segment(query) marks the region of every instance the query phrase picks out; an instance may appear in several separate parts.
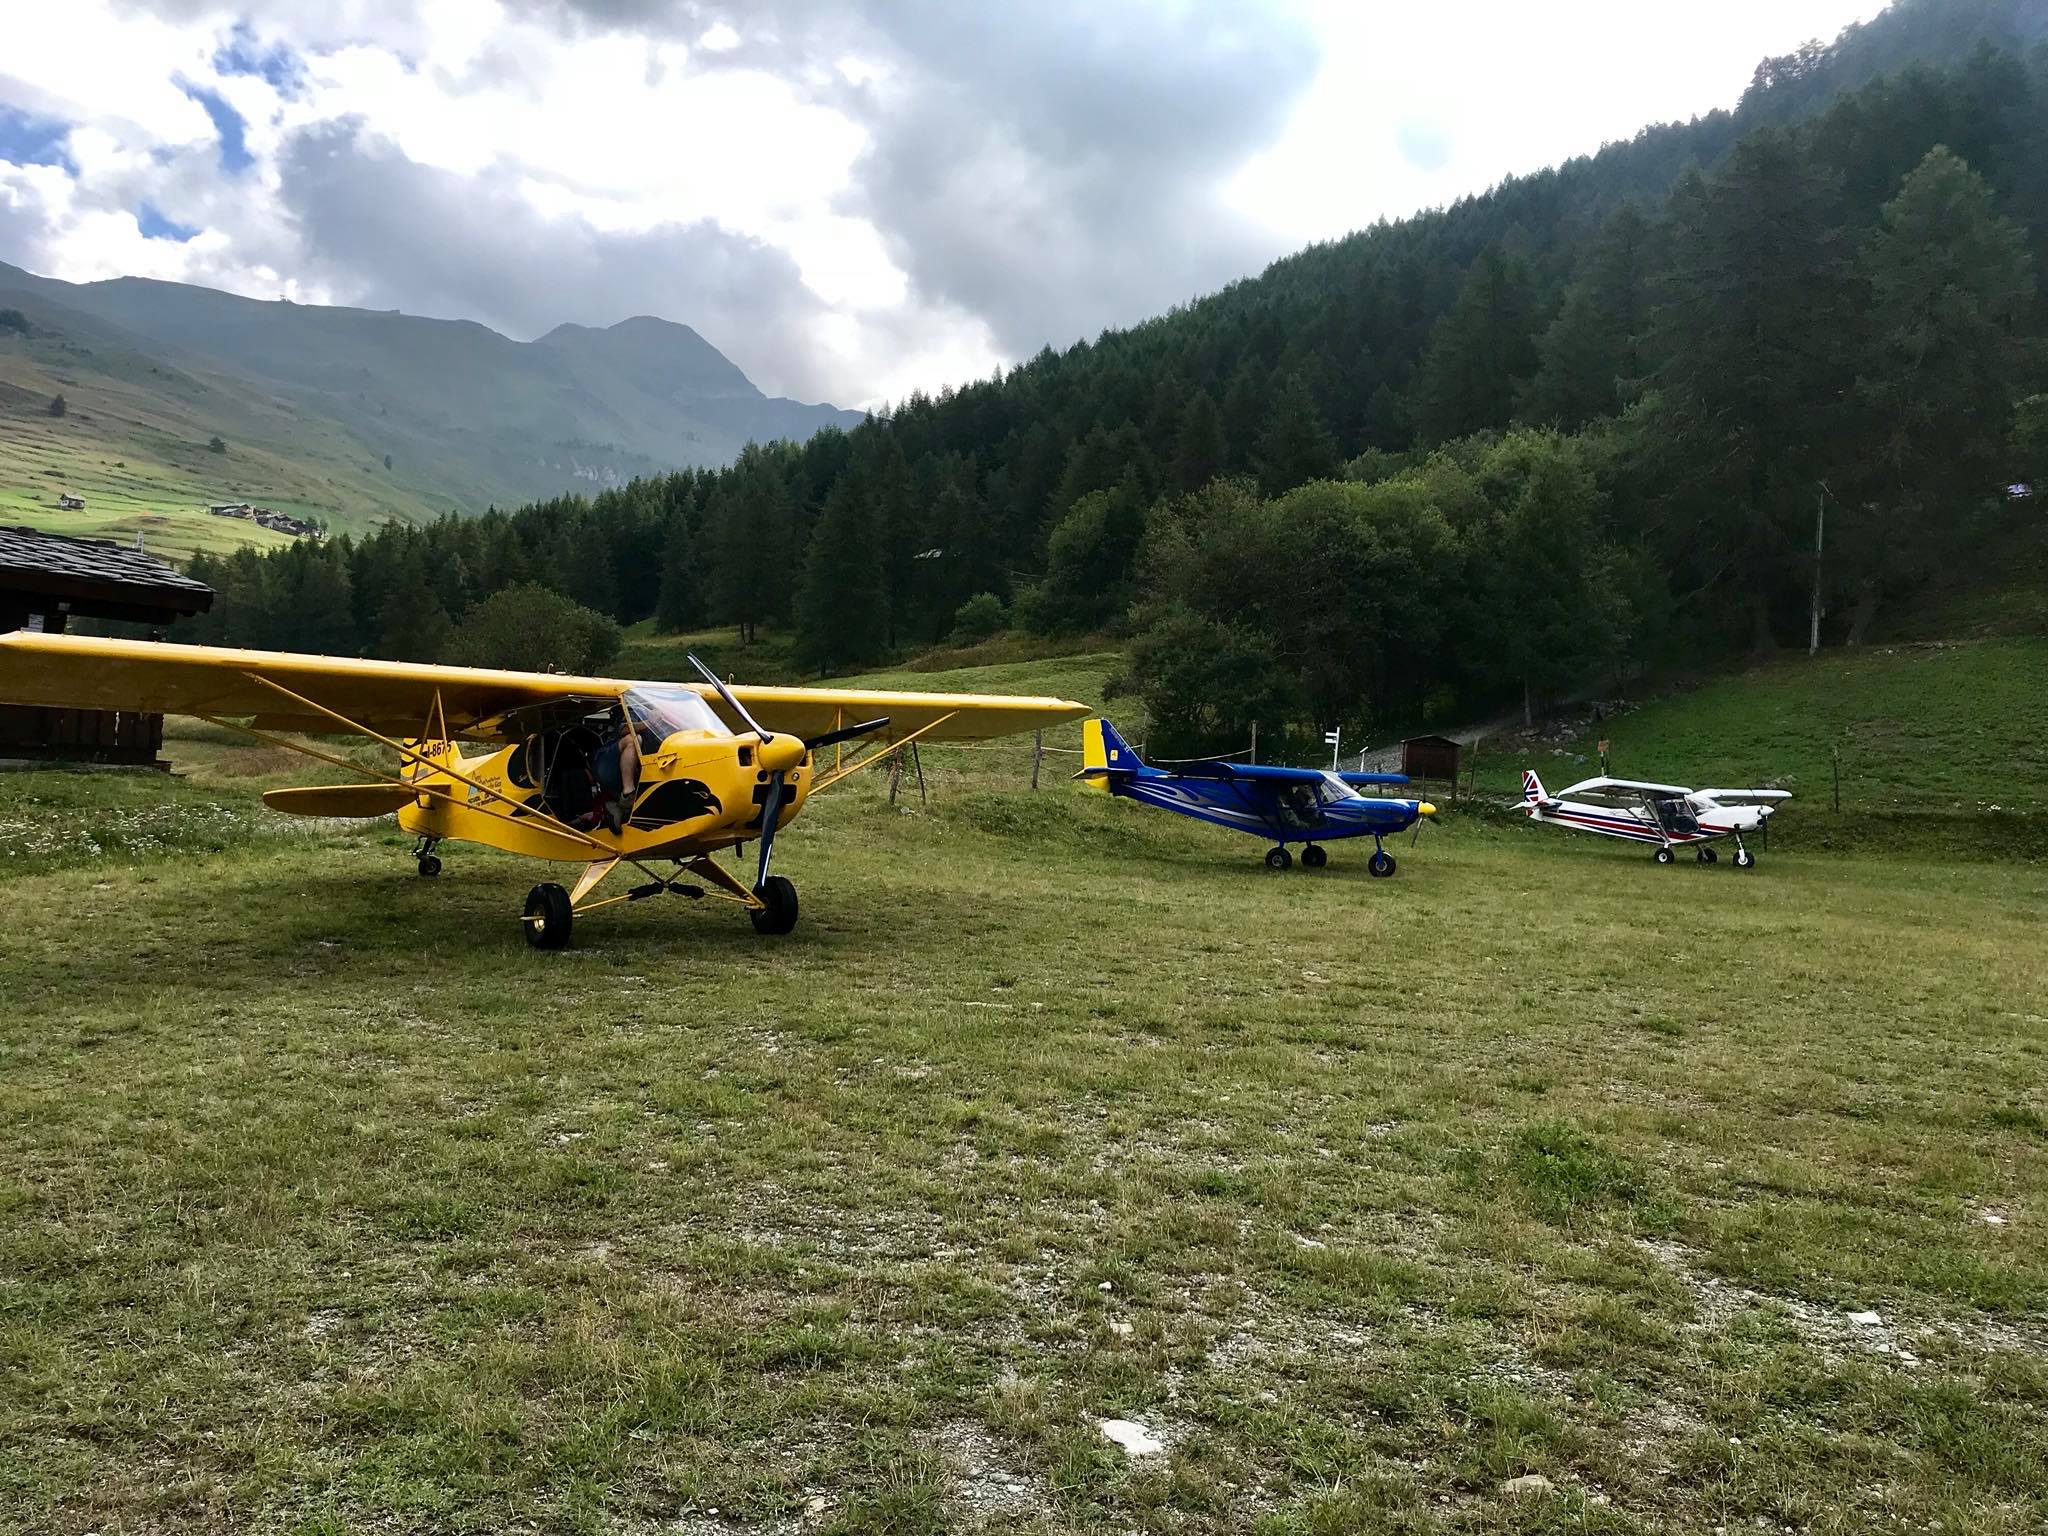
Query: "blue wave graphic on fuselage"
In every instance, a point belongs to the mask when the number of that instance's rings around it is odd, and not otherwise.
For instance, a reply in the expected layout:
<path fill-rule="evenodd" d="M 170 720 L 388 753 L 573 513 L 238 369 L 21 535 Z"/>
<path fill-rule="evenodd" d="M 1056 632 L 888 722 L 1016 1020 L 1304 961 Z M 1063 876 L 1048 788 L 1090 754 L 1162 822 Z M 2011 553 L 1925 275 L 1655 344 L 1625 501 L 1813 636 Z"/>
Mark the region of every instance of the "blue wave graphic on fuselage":
<path fill-rule="evenodd" d="M 1359 797 L 1316 804 L 1308 815 L 1283 818 L 1276 794 L 1255 784 L 1150 774 L 1112 784 L 1113 794 L 1196 819 L 1265 837 L 1276 842 L 1326 842 L 1361 836 L 1384 836 L 1408 829 L 1418 818 L 1418 801 Z"/>

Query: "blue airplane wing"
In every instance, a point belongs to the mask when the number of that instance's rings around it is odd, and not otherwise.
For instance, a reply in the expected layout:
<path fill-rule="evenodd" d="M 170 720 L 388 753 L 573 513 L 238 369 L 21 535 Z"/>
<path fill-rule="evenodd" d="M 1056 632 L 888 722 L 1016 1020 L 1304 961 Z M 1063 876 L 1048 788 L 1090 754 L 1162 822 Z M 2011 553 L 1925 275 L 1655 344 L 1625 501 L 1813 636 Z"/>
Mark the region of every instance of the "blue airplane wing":
<path fill-rule="evenodd" d="M 1235 781 L 1265 782 L 1276 785 L 1321 783 L 1325 776 L 1324 770 L 1280 765 L 1239 764 L 1221 761 L 1175 764 L 1172 771 L 1182 777 L 1227 779 Z M 1404 785 L 1410 782 L 1408 776 L 1400 774 L 1344 772 L 1336 775 L 1345 783 L 1354 787 Z"/>
<path fill-rule="evenodd" d="M 1274 765 L 1240 764 L 1217 760 L 1172 765 L 1171 771 L 1178 777 L 1222 779 L 1235 781 L 1264 782 L 1277 785 L 1290 784 L 1314 784 L 1322 781 L 1323 774 L 1321 770 Z"/>

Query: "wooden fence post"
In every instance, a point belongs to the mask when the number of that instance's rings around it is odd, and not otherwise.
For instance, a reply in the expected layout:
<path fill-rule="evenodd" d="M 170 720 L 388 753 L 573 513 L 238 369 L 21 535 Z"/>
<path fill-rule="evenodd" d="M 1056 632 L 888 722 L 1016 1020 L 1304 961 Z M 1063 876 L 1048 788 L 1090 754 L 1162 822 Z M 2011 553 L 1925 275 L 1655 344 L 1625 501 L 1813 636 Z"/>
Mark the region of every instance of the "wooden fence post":
<path fill-rule="evenodd" d="M 902 768 L 900 748 L 895 748 L 890 751 L 890 761 L 888 799 L 892 807 L 895 803 L 900 785 Z"/>
<path fill-rule="evenodd" d="M 1035 791 L 1039 788 L 1040 769 L 1044 752 L 1043 741 L 1043 732 L 1042 728 L 1034 733 L 1034 752 L 1031 775 L 1031 789 Z"/>

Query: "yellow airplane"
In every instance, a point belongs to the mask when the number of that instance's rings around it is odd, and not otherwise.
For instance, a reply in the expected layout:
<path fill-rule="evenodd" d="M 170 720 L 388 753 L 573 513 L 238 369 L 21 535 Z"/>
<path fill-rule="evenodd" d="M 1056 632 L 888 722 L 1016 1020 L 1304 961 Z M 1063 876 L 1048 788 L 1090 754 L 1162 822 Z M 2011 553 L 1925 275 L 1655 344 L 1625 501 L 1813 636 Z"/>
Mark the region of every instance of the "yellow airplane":
<path fill-rule="evenodd" d="M 538 883 L 527 896 L 522 924 L 528 942 L 541 950 L 566 947 L 577 914 L 665 893 L 730 900 L 748 910 L 757 932 L 786 935 L 799 917 L 795 886 L 769 870 L 775 837 L 816 793 L 911 741 L 979 740 L 1081 718 L 1087 706 L 1055 698 L 726 685 L 692 655 L 705 685 L 644 682 L 21 632 L 0 635 L 0 702 L 36 706 L 178 713 L 203 719 L 360 774 L 366 782 L 267 791 L 265 804 L 297 815 L 360 818 L 394 814 L 415 837 L 419 874 L 439 874 L 438 844 L 463 839 L 518 854 L 586 866 L 572 886 Z M 398 770 L 384 773 L 282 733 L 355 735 L 378 741 L 398 754 Z M 711 854 L 753 842 L 760 846 L 751 884 L 713 861 Z M 647 878 L 622 894 L 592 899 L 599 886 L 623 864 Z M 868 751 L 843 761 L 844 743 L 864 741 Z M 814 756 L 833 747 L 829 766 Z"/>

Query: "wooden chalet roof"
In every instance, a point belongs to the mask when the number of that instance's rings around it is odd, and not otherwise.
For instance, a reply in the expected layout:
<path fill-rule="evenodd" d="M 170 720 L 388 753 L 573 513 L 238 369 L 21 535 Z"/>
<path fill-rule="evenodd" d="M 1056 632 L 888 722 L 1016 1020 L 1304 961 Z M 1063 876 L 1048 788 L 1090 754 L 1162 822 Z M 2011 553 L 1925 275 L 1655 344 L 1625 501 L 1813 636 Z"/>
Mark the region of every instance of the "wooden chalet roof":
<path fill-rule="evenodd" d="M 213 590 L 144 552 L 105 541 L 82 539 L 18 527 L 0 527 L 0 607 L 7 598 L 55 599 L 73 613 L 97 617 L 161 619 L 204 612 L 212 606 Z"/>

